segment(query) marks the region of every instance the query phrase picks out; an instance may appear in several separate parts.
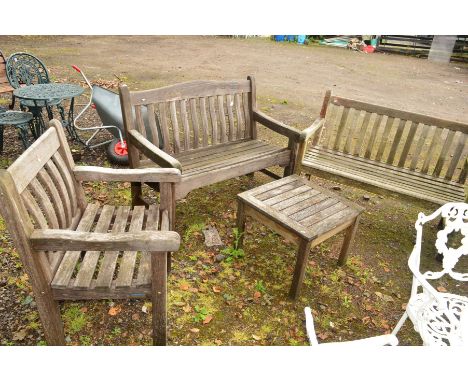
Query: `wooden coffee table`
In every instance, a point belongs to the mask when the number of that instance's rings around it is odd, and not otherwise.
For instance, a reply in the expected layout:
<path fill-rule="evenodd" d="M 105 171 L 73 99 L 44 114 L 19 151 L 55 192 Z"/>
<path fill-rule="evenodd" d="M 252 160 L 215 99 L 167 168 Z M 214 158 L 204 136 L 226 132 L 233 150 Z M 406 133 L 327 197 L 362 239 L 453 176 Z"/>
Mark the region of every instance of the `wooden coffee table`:
<path fill-rule="evenodd" d="M 312 246 L 316 246 L 325 240 L 346 229 L 346 233 L 338 262 L 339 266 L 345 264 L 347 256 L 357 228 L 360 215 L 364 210 L 364 208 L 339 196 L 328 190 L 316 185 L 297 175 L 292 175 L 239 194 L 238 199 L 237 224 L 240 232 L 244 232 L 246 215 L 257 220 L 289 240 L 299 245 L 293 279 L 289 294 L 291 298 L 296 299 L 299 294 L 307 263 L 307 259 Z M 242 245 L 244 234 L 240 240 L 239 245 Z"/>

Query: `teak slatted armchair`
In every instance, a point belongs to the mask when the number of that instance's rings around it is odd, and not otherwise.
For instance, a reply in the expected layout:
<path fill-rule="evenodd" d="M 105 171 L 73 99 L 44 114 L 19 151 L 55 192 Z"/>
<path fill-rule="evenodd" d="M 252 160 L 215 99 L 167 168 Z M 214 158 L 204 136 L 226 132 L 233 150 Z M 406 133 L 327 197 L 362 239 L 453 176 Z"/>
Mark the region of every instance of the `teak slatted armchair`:
<path fill-rule="evenodd" d="M 310 146 L 301 162 L 304 172 L 310 169 L 345 177 L 392 191 L 440 204 L 464 201 L 466 197 L 464 190 L 468 168 L 468 124 L 400 110 L 337 96 L 328 91 L 324 100 L 319 120 L 323 121 L 323 126 L 313 132 Z"/>
<path fill-rule="evenodd" d="M 296 171 L 298 154 L 304 147 L 308 130 L 301 131 L 270 118 L 256 108 L 256 91 L 254 78 L 250 75 L 247 80 L 231 81 L 194 81 L 151 90 L 130 92 L 126 84 L 120 87 L 121 105 L 129 151 L 129 159 L 131 168 L 141 168 L 157 166 L 180 169 L 182 173 L 181 182 L 175 186 L 175 200 L 183 198 L 191 190 L 242 175 L 262 171 L 274 176 L 267 168 L 278 165 L 284 167 L 284 175 L 290 175 Z M 278 147 L 257 139 L 257 122 L 275 132 L 287 137 L 289 141 L 288 147 Z M 135 204 L 141 203 L 141 184 L 132 184 L 133 200 Z M 142 160 L 141 153 L 147 158 Z"/>
<path fill-rule="evenodd" d="M 103 168 L 90 166 L 75 166 L 63 129 L 58 121 L 51 120 L 51 127 L 6 170 L 0 170 L 0 210 L 30 280 L 48 345 L 64 345 L 64 333 L 58 300 L 119 299 L 151 297 L 153 302 L 153 343 L 163 345 L 166 341 L 166 286 L 169 252 L 179 250 L 180 236 L 171 230 L 173 217 L 172 187 L 180 180 L 180 172 L 176 169 L 148 169 L 132 170 Z M 86 202 L 82 181 L 94 181 L 159 182 L 161 189 L 160 204 L 142 207 L 100 205 Z"/>

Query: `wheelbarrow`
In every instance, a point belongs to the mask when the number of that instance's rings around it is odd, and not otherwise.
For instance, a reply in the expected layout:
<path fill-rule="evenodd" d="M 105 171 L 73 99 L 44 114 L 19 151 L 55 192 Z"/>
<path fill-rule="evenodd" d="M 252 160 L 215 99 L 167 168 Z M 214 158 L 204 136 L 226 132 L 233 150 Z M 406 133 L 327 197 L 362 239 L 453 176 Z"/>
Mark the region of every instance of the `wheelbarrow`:
<path fill-rule="evenodd" d="M 95 85 L 91 85 L 89 81 L 81 69 L 74 65 L 73 69 L 80 73 L 91 90 L 91 97 L 87 104 L 76 117 L 74 121 L 75 128 L 80 131 L 95 131 L 86 142 L 83 142 L 86 147 L 93 148 L 107 144 L 108 146 L 106 151 L 108 158 L 112 163 L 122 165 L 128 165 L 128 154 L 127 145 L 123 135 L 123 120 L 120 103 L 119 95 L 105 88 Z M 102 122 L 102 126 L 88 127 L 79 127 L 76 122 L 89 107 L 95 108 Z M 89 144 L 92 140 L 99 132 L 105 130 L 112 134 L 114 138 L 110 140 L 93 145 Z M 142 115 L 148 139 L 151 140 L 152 136 L 149 126 L 146 107 L 142 107 Z M 156 121 L 159 137 L 162 137 L 158 117 Z M 164 146 L 161 138 L 160 148 Z"/>

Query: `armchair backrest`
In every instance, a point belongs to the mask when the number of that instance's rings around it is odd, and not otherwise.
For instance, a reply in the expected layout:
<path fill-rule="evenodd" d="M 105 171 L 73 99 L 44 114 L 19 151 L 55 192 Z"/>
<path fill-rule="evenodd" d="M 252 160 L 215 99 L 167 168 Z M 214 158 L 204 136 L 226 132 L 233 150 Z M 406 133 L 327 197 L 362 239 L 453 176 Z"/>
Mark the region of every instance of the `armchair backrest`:
<path fill-rule="evenodd" d="M 73 173 L 74 162 L 61 124 L 57 121 L 53 120 L 49 129 L 35 142 L 6 170 L 0 170 L 0 213 L 4 218 L 8 229 L 12 236 L 18 251 L 22 248 L 25 253 L 31 251 L 29 244 L 29 237 L 34 229 L 58 229 L 75 228 L 87 204 L 82 187 L 76 180 Z M 50 256 L 49 260 L 54 262 L 54 256 Z"/>
<path fill-rule="evenodd" d="M 410 269 L 414 272 L 419 272 L 423 232 L 423 227 L 426 223 L 439 218 L 443 218 L 445 223 L 445 228 L 438 232 L 435 246 L 438 252 L 443 255 L 442 266 L 442 270 L 438 271 L 426 271 L 420 275 L 427 280 L 433 280 L 438 279 L 447 274 L 454 279 L 460 281 L 468 281 L 468 273 L 457 272 L 455 269 L 461 257 L 468 255 L 468 204 L 464 203 L 447 203 L 441 207 L 432 214 L 428 216 L 422 213 L 419 214 L 418 219 L 415 225 L 417 233 L 416 243 L 408 261 Z M 461 244 L 458 248 L 453 248 L 449 242 L 449 236 L 458 231 L 463 237 Z M 415 286 L 413 284 L 413 293 L 416 293 Z"/>
<path fill-rule="evenodd" d="M 120 86 L 120 92 L 122 111 L 126 131 L 134 129 L 138 131 L 154 144 L 169 154 L 175 154 L 203 147 L 215 145 L 232 141 L 255 137 L 255 125 L 252 121 L 252 111 L 255 107 L 255 84 L 252 76 L 246 80 L 236 81 L 193 81 L 150 90 L 130 92 L 126 85 Z M 145 118 L 149 126 L 145 128 Z"/>
<path fill-rule="evenodd" d="M 41 84 L 50 82 L 48 72 L 46 66 L 36 56 L 23 52 L 19 52 L 11 55 L 8 59 L 6 65 L 7 77 L 12 87 L 17 88 L 26 85 Z"/>

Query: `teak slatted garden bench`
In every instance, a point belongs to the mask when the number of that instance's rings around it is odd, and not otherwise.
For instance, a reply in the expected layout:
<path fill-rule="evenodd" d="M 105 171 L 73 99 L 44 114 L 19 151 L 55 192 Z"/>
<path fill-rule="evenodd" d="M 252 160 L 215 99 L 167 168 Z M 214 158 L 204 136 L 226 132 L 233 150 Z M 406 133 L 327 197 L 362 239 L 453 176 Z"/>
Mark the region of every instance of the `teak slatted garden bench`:
<path fill-rule="evenodd" d="M 314 169 L 345 177 L 389 190 L 439 204 L 465 200 L 464 188 L 468 167 L 466 142 L 468 133 L 468 124 L 450 121 L 331 95 L 327 91 L 319 120 L 323 121 L 323 127 L 317 129 L 312 134 L 311 144 L 302 161 L 302 170 Z"/>
<path fill-rule="evenodd" d="M 285 168 L 284 175 L 290 175 L 296 170 L 298 153 L 303 150 L 308 130 L 301 131 L 274 120 L 256 109 L 256 91 L 254 78 L 250 76 L 247 80 L 235 81 L 194 81 L 156 89 L 132 92 L 124 84 L 120 88 L 121 105 L 129 151 L 130 167 L 137 168 L 156 166 L 178 168 L 182 173 L 182 180 L 176 187 L 175 194 L 176 200 L 183 198 L 191 190 L 235 177 L 259 171 L 272 175 L 266 168 L 277 165 Z M 257 139 L 257 122 L 276 132 L 289 138 L 288 147 L 278 147 Z M 141 185 L 132 184 L 132 192 L 134 203 L 141 203 Z M 140 158 L 140 154 L 144 155 L 147 159 Z"/>
<path fill-rule="evenodd" d="M 166 341 L 166 284 L 169 252 L 179 250 L 180 236 L 171 230 L 172 187 L 180 180 L 180 172 L 176 169 L 149 169 L 133 170 L 113 169 L 88 166 L 75 166 L 63 129 L 58 121 L 52 119 L 50 128 L 34 143 L 7 170 L 0 170 L 0 209 L 29 277 L 48 345 L 65 344 L 58 300 L 113 299 L 151 297 L 153 302 L 153 343 L 163 345 Z M 161 192 L 160 206 L 153 204 L 148 208 L 141 206 L 115 206 L 87 203 L 81 181 L 149 181 L 160 182 Z"/>
<path fill-rule="evenodd" d="M 360 214 L 365 209 L 295 174 L 290 176 L 277 180 L 239 194 L 238 199 L 237 224 L 238 228 L 242 234 L 238 244 L 242 246 L 245 233 L 246 216 L 252 217 L 299 246 L 293 278 L 289 294 L 294 299 L 298 297 L 307 264 L 310 249 L 336 234 L 346 229 L 346 232 L 338 264 L 343 265 L 346 261 L 350 247 L 357 229 Z"/>

